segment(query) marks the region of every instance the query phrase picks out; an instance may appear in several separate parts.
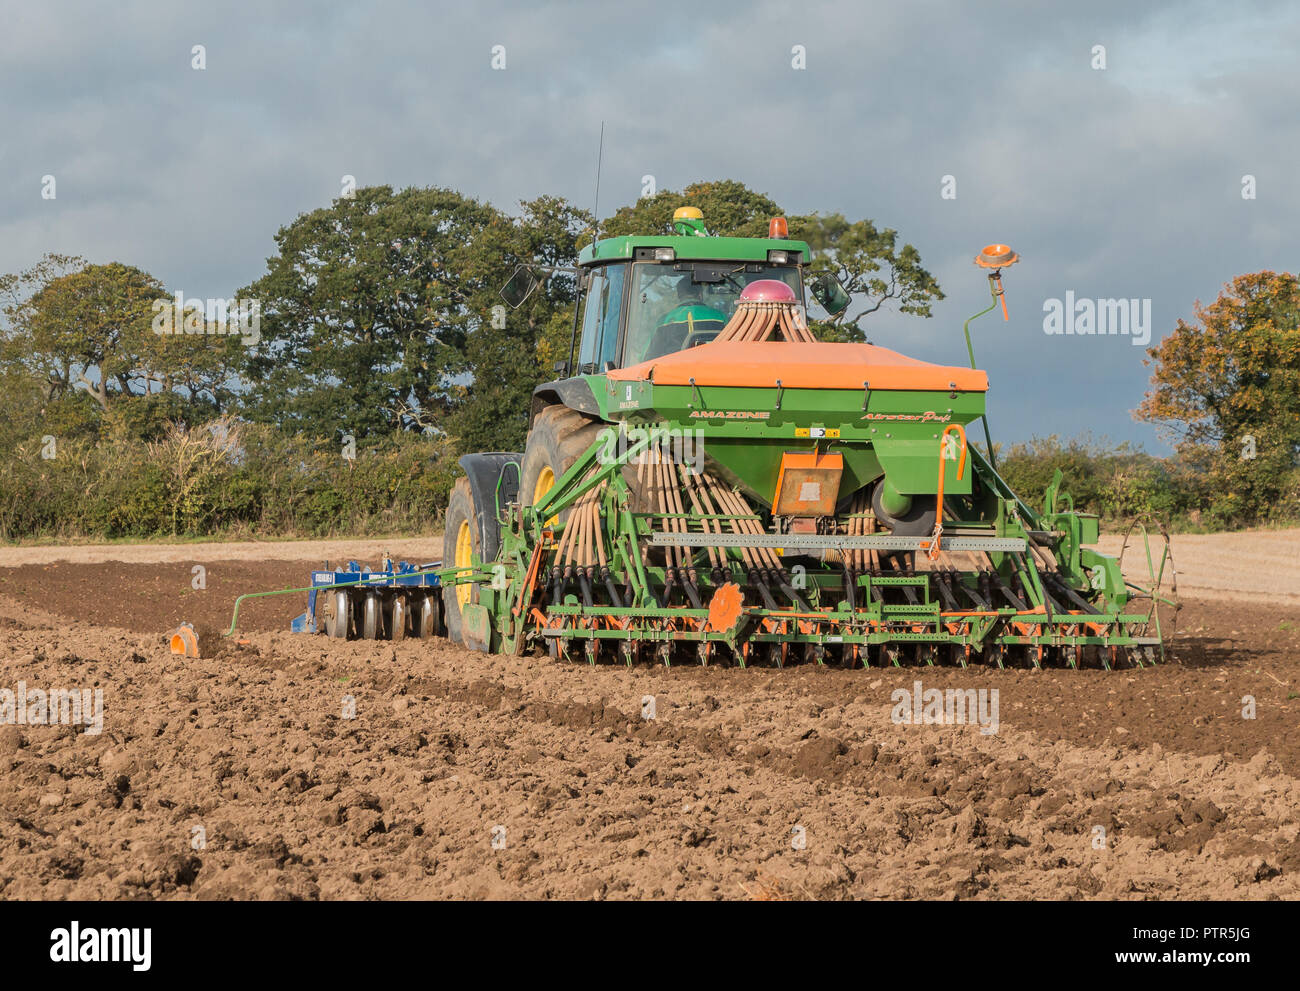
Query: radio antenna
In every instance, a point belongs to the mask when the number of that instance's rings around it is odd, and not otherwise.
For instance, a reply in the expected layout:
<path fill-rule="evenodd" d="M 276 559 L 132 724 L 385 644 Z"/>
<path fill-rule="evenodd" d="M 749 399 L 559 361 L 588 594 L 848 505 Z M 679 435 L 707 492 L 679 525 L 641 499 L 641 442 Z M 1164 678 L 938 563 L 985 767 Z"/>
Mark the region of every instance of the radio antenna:
<path fill-rule="evenodd" d="M 598 149 L 598 157 L 593 214 L 594 218 L 594 228 L 593 249 L 599 238 L 599 192 L 603 158 L 603 140 L 604 122 L 602 119 Z"/>

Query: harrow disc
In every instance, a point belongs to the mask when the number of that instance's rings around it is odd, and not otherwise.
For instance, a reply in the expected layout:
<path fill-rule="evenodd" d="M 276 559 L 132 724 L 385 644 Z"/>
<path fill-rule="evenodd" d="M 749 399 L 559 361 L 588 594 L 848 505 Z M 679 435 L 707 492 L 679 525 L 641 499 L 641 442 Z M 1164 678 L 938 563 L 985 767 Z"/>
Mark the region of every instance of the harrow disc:
<path fill-rule="evenodd" d="M 408 623 L 408 609 L 406 596 L 400 593 L 392 600 L 390 628 L 390 638 L 395 641 L 405 639 Z"/>
<path fill-rule="evenodd" d="M 330 638 L 341 639 L 346 639 L 348 633 L 350 606 L 350 597 L 348 591 L 344 589 L 338 589 L 326 594 L 325 619 L 325 626 L 327 634 Z"/>
<path fill-rule="evenodd" d="M 365 593 L 361 608 L 361 634 L 363 638 L 371 640 L 379 638 L 382 622 L 381 616 L 382 608 L 382 601 L 378 593 L 374 592 Z"/>

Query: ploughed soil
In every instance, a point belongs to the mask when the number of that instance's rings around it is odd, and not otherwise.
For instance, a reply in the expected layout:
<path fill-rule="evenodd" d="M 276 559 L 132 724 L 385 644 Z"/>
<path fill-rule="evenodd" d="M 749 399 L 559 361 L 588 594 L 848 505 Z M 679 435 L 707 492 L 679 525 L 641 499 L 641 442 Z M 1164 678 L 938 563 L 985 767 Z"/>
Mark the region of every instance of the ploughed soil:
<path fill-rule="evenodd" d="M 0 725 L 0 898 L 31 898 L 1300 898 L 1300 531 L 1173 539 L 1184 602 L 1169 660 L 1155 667 L 1102 671 L 921 668 L 853 670 L 802 664 L 784 670 L 567 664 L 544 657 L 487 657 L 443 641 L 341 642 L 287 633 L 290 619 L 305 608 L 305 593 L 247 601 L 236 638 L 221 637 L 239 593 L 302 585 L 323 558 L 379 557 L 378 545 L 213 545 L 0 549 L 0 569 L 0 690 L 102 689 L 102 732 L 80 726 Z M 893 691 L 921 687 L 998 690 L 998 727 L 895 724 Z M 164 635 L 182 620 L 199 628 L 202 658 L 172 656 Z M 439 540 L 390 543 L 394 558 L 436 559 Z"/>

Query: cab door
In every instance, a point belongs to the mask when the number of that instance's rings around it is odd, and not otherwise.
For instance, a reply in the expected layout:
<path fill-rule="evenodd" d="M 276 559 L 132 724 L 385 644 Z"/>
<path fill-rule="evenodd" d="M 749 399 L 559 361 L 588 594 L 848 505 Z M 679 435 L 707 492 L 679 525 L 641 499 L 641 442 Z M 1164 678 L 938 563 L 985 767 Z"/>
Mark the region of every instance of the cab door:
<path fill-rule="evenodd" d="M 577 372 L 587 374 L 597 373 L 617 363 L 624 305 L 624 291 L 626 280 L 626 264 L 605 265 L 590 272 L 583 302 L 582 328 Z"/>

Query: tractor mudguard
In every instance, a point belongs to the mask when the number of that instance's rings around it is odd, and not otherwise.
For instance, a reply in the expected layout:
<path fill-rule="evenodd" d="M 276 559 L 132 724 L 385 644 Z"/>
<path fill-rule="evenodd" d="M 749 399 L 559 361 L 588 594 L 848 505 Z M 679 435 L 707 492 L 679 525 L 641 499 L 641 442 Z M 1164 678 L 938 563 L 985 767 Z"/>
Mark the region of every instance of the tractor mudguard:
<path fill-rule="evenodd" d="M 466 454 L 457 461 L 466 473 L 471 489 L 476 518 L 480 528 L 480 544 L 483 562 L 493 561 L 497 556 L 500 544 L 500 522 L 509 503 L 518 502 L 519 490 L 521 453 L 494 452 Z"/>
<path fill-rule="evenodd" d="M 600 417 L 601 410 L 587 378 L 579 376 L 543 383 L 534 389 L 530 410 L 530 429 L 533 420 L 540 411 L 548 406 L 560 404 L 592 417 Z"/>

